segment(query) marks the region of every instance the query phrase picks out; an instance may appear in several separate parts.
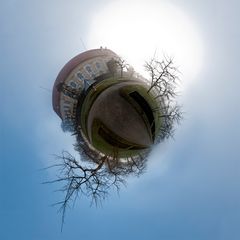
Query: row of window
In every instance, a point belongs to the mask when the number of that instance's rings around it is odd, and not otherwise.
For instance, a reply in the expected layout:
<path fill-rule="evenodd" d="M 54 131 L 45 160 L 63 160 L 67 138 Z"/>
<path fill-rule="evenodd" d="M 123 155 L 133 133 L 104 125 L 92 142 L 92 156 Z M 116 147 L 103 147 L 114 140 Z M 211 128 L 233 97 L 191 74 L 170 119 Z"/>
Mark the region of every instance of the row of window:
<path fill-rule="evenodd" d="M 90 65 L 91 64 L 87 64 L 84 68 L 86 72 L 84 75 L 84 73 L 79 71 L 79 72 L 76 73 L 76 77 L 81 80 L 82 83 L 85 83 L 81 86 L 73 79 L 68 83 L 68 85 L 75 89 L 81 88 L 82 87 L 85 88 L 86 82 L 89 82 L 88 86 L 92 80 L 96 77 L 106 72 L 106 67 L 104 63 L 97 61 L 96 62 Z M 85 76 L 87 75 L 88 77 Z"/>

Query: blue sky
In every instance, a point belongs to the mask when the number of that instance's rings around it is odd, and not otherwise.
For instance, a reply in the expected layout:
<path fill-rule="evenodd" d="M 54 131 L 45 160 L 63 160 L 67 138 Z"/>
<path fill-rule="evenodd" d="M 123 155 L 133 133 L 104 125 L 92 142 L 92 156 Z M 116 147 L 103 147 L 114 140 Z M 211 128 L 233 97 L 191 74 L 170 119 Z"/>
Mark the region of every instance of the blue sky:
<path fill-rule="evenodd" d="M 0 208 L 0 239 L 7 240 L 20 239 L 27 240 L 82 239 L 86 240 L 97 239 L 146 239 L 181 240 L 194 239 L 205 240 L 209 239 L 236 240 L 240 238 L 240 162 L 239 143 L 240 129 L 238 125 L 240 121 L 239 100 L 240 76 L 239 65 L 240 51 L 239 4 L 237 0 L 206 1 L 170 0 L 171 4 L 184 10 L 199 27 L 206 49 L 202 68 L 190 85 L 182 92 L 181 101 L 184 107 L 185 119 L 176 132 L 175 139 L 155 148 L 149 160 L 147 172 L 139 178 L 129 179 L 127 188 L 122 188 L 119 196 L 113 192 L 100 208 L 90 207 L 88 199 L 81 198 L 73 209 L 68 210 L 64 231 L 60 233 L 61 217 L 51 204 L 61 199 L 61 193 L 54 192 L 58 186 L 40 184 L 44 181 L 55 177 L 56 172 L 39 170 L 55 162 L 52 154 L 60 153 L 63 148 L 71 151 L 73 141 L 71 137 L 61 132 L 60 121 L 51 108 L 51 88 L 60 69 L 70 58 L 85 50 L 80 38 L 89 40 L 89 30 L 94 16 L 111 1 L 77 0 L 67 1 L 1 0 L 0 5 L 0 28 L 1 108 L 0 171 L 1 185 Z M 184 75 L 182 81 L 184 86 Z"/>

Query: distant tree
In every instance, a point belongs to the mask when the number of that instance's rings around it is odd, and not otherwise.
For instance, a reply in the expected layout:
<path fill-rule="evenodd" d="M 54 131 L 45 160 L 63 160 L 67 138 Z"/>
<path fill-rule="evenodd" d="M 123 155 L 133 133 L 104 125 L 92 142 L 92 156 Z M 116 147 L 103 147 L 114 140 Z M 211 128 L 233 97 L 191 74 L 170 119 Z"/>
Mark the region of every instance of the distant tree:
<path fill-rule="evenodd" d="M 69 117 L 70 118 L 66 118 L 63 122 L 62 120 L 61 127 L 64 133 L 65 132 L 73 132 L 75 127 L 74 125 L 74 121 L 73 119 Z"/>
<path fill-rule="evenodd" d="M 110 60 L 107 64 L 108 66 L 109 72 L 114 76 L 118 75 L 118 76 L 122 77 L 127 73 L 129 75 L 133 75 L 134 71 L 133 67 L 132 67 L 123 59 L 119 57 L 120 58 L 114 58 Z"/>

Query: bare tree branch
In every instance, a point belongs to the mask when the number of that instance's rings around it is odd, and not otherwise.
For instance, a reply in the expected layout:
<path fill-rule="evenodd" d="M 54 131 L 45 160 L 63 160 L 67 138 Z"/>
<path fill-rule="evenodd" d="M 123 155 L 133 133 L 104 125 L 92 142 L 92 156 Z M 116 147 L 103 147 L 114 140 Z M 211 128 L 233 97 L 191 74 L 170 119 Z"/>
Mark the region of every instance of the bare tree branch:
<path fill-rule="evenodd" d="M 156 98 L 164 97 L 165 98 L 169 99 L 176 96 L 176 86 L 179 79 L 178 75 L 178 71 L 176 67 L 174 66 L 173 61 L 171 58 L 166 58 L 165 56 L 165 60 L 159 61 L 153 58 L 148 62 L 145 63 L 145 70 L 149 73 L 150 77 L 150 86 L 148 90 L 148 92 L 149 92 L 154 89 L 157 94 L 156 93 Z"/>
<path fill-rule="evenodd" d="M 145 66 L 145 70 L 149 73 L 150 79 L 150 86 L 147 93 L 153 92 L 153 96 L 155 96 L 155 99 L 159 101 L 159 106 L 152 110 L 157 114 L 159 119 L 161 119 L 161 126 L 158 134 L 156 138 L 155 142 L 158 143 L 169 137 L 173 137 L 175 123 L 179 124 L 182 118 L 183 114 L 180 106 L 176 103 L 175 99 L 177 95 L 177 91 L 176 88 L 178 84 L 179 80 L 178 73 L 179 73 L 178 69 L 174 65 L 172 59 L 165 57 L 161 62 L 153 58 L 148 62 L 146 62 Z"/>
<path fill-rule="evenodd" d="M 146 159 L 141 156 L 128 158 L 126 161 L 120 161 L 116 155 L 115 157 L 103 156 L 99 159 L 98 163 L 93 162 L 85 166 L 81 165 L 69 152 L 63 150 L 62 155 L 56 157 L 62 162 L 53 166 L 58 168 L 59 175 L 55 180 L 44 182 L 47 183 L 60 183 L 64 184 L 60 190 L 66 195 L 65 196 L 62 201 L 56 203 L 55 205 L 61 205 L 59 210 L 62 214 L 62 228 L 64 223 L 66 212 L 67 207 L 75 202 L 76 198 L 81 195 L 83 195 L 91 198 L 92 204 L 98 205 L 98 203 L 105 199 L 112 187 L 119 191 L 121 186 L 126 184 L 125 177 L 131 174 L 139 175 L 144 171 Z"/>

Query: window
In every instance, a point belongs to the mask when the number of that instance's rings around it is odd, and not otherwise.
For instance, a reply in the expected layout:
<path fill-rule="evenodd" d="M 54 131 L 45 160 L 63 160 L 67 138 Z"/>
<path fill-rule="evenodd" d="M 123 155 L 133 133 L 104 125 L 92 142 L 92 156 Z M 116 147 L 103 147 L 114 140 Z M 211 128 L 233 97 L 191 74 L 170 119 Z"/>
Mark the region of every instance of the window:
<path fill-rule="evenodd" d="M 77 88 L 77 86 L 75 82 L 71 81 L 70 84 L 71 87 L 73 88 Z"/>
<path fill-rule="evenodd" d="M 88 73 L 92 73 L 92 70 L 90 66 L 89 65 L 84 68 L 86 69 Z"/>
<path fill-rule="evenodd" d="M 76 74 L 79 79 L 83 81 L 85 80 L 85 78 L 81 72 L 79 72 Z"/>
<path fill-rule="evenodd" d="M 133 144 L 122 138 L 118 136 L 107 128 L 105 126 L 101 125 L 98 130 L 99 137 L 100 135 L 106 142 L 114 147 L 119 148 L 126 149 L 130 149 L 134 150 L 138 149 L 142 149 L 145 147 L 143 146 L 139 146 L 135 144 Z"/>
<path fill-rule="evenodd" d="M 96 62 L 96 65 L 97 69 L 101 69 L 101 64 L 98 62 Z"/>
<path fill-rule="evenodd" d="M 88 66 L 85 66 L 86 71 L 87 71 L 91 78 L 95 78 L 95 74 L 93 70 L 90 65 L 86 65 Z"/>
<path fill-rule="evenodd" d="M 135 100 L 135 101 L 141 108 L 145 114 L 147 118 L 149 125 L 150 126 L 153 138 L 154 138 L 155 130 L 155 125 L 153 113 L 151 108 L 148 103 L 145 99 L 145 98 L 141 96 L 138 92 L 134 91 L 129 94 L 130 97 Z"/>

